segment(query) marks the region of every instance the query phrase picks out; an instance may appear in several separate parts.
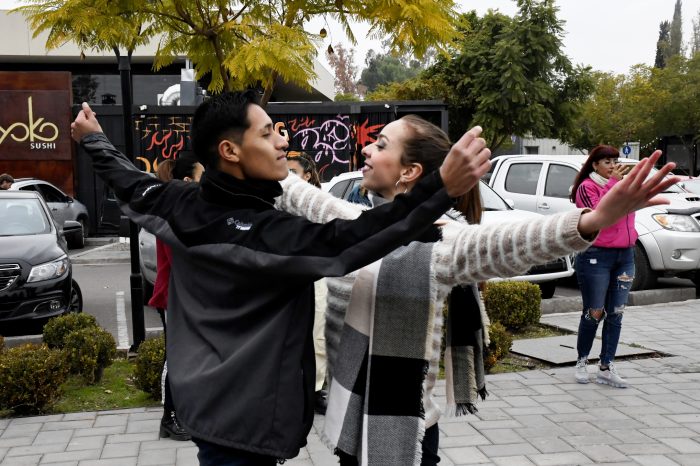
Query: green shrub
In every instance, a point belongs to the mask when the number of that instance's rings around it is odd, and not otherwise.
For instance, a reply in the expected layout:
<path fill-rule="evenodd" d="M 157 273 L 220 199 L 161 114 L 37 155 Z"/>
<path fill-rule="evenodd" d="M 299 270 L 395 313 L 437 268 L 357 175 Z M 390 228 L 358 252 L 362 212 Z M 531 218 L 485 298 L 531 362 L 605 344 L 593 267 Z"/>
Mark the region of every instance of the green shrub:
<path fill-rule="evenodd" d="M 50 319 L 45 325 L 43 331 L 43 341 L 51 348 L 63 348 L 66 336 L 72 331 L 87 328 L 92 328 L 99 327 L 94 316 L 84 313 L 69 313 Z"/>
<path fill-rule="evenodd" d="M 0 352 L 2 352 L 3 351 L 5 347 L 4 338 L 1 334 L 0 337 Z"/>
<path fill-rule="evenodd" d="M 541 294 L 538 286 L 528 282 L 505 282 L 488 282 L 483 293 L 484 303 L 488 314 L 492 322 L 501 322 L 507 329 L 515 330 L 538 323 L 541 316 Z"/>
<path fill-rule="evenodd" d="M 21 346 L 7 349 L 0 354 L 0 409 L 11 409 L 17 414 L 34 414 L 46 412 L 58 399 L 61 394 L 61 385 L 66 379 L 68 371 L 65 356 L 62 351 L 50 349 L 45 345 L 26 344 Z"/>
<path fill-rule="evenodd" d="M 161 397 L 161 379 L 165 358 L 165 341 L 163 336 L 155 338 L 147 339 L 139 346 L 134 373 L 135 385 L 140 389 L 150 394 L 153 399 L 159 400 Z"/>
<path fill-rule="evenodd" d="M 110 365 L 116 356 L 116 344 L 114 339 L 110 333 L 103 329 L 96 327 L 94 328 L 85 328 L 72 331 L 65 337 L 63 350 L 66 354 L 68 365 L 72 373 L 80 374 L 88 384 L 93 384 L 99 382 L 104 368 Z"/>
<path fill-rule="evenodd" d="M 489 371 L 497 362 L 505 357 L 511 349 L 513 338 L 503 325 L 498 322 L 495 322 L 491 324 L 489 331 L 490 342 L 484 358 L 484 364 L 485 370 Z"/>

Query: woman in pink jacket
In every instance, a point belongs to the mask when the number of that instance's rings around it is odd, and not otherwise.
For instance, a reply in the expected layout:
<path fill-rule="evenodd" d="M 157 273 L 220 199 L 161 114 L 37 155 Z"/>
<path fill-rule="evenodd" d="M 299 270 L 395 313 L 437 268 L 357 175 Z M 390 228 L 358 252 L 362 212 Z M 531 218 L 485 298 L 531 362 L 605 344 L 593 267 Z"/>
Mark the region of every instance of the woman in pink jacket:
<path fill-rule="evenodd" d="M 635 227 L 635 213 L 630 213 L 611 226 L 602 230 L 590 248 L 576 256 L 576 270 L 583 303 L 583 310 L 579 326 L 577 346 L 578 356 L 574 378 L 580 383 L 588 383 L 587 361 L 599 323 L 603 320 L 602 343 L 598 372 L 596 382 L 622 388 L 628 387 L 627 381 L 620 376 L 613 363 L 620 335 L 622 318 L 634 276 L 634 247 L 638 236 Z M 617 161 L 619 153 L 615 147 L 599 145 L 592 149 L 574 183 L 571 196 L 577 207 L 595 208 L 599 202 L 625 174 L 625 169 Z"/>

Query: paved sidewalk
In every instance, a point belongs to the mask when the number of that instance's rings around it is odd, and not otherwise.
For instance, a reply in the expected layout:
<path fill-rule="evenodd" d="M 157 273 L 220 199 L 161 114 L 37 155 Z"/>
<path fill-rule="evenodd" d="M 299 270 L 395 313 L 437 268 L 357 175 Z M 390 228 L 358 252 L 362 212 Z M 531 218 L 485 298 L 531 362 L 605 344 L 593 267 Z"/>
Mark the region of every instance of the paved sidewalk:
<path fill-rule="evenodd" d="M 490 397 L 480 403 L 478 415 L 440 421 L 440 455 L 444 466 L 475 464 L 515 465 L 574 465 L 583 464 L 700 465 L 700 299 L 683 302 L 649 306 L 627 307 L 621 340 L 675 356 L 618 362 L 618 368 L 631 384 L 630 388 L 618 389 L 592 383 L 585 385 L 574 383 L 572 367 L 486 376 Z M 157 439 L 161 409 L 149 408 L 0 420 L 0 464 L 107 466 L 150 465 L 196 465 L 196 449 L 192 443 Z M 338 464 L 317 436 L 324 418 L 317 416 L 306 447 L 298 457 L 284 464 L 291 466 L 327 466 Z M 575 330 L 578 324 L 578 313 L 542 316 L 543 322 Z"/>

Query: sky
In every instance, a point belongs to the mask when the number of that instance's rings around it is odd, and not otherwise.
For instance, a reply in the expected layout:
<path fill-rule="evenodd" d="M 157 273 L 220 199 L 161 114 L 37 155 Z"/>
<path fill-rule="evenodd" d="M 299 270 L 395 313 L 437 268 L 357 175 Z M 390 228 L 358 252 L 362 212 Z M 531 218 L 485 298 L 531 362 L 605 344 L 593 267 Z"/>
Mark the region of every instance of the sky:
<path fill-rule="evenodd" d="M 672 19 L 675 0 L 555 0 L 559 10 L 558 17 L 565 21 L 564 51 L 575 64 L 591 65 L 596 70 L 626 73 L 632 65 L 641 63 L 653 65 L 660 21 Z M 515 0 L 457 0 L 461 13 L 474 9 L 482 16 L 490 7 L 508 15 L 516 14 L 517 8 Z M 380 41 L 366 39 L 369 26 L 358 22 L 353 29 L 359 43 L 355 46 L 355 63 L 359 72 L 364 66 L 364 58 L 368 50 L 382 51 Z M 683 36 L 687 42 L 692 31 L 692 21 L 700 10 L 700 0 L 682 0 Z M 348 43 L 343 31 L 336 25 L 331 23 L 325 26 L 329 33 L 324 41 L 318 59 L 329 68 L 325 59 L 325 50 L 329 44 Z M 21 0 L 0 0 L 0 8 L 12 8 L 21 5 Z M 317 20 L 310 24 L 308 30 L 318 32 L 325 23 Z"/>
<path fill-rule="evenodd" d="M 555 4 L 559 9 L 558 18 L 565 21 L 564 51 L 574 64 L 591 65 L 595 70 L 626 74 L 633 65 L 643 63 L 652 66 L 654 62 L 660 22 L 664 20 L 672 21 L 675 0 L 556 0 Z M 511 16 L 518 12 L 515 0 L 457 0 L 460 13 L 475 9 L 481 17 L 490 8 Z M 352 30 L 360 42 L 355 47 L 355 63 L 359 72 L 364 66 L 364 58 L 368 50 L 382 51 L 380 41 L 365 39 L 369 26 L 360 23 Z M 697 17 L 700 10 L 700 0 L 682 0 L 683 40 L 688 41 L 692 32 L 692 19 Z M 342 42 L 348 44 L 341 30 L 331 24 L 324 44 Z M 319 57 L 321 62 L 326 64 L 325 58 Z"/>

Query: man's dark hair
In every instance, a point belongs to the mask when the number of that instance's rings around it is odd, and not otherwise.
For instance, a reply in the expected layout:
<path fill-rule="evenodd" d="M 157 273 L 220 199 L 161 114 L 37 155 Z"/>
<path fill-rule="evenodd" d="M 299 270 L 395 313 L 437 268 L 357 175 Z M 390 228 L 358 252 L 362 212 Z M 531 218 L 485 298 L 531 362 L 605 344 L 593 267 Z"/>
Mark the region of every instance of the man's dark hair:
<path fill-rule="evenodd" d="M 14 178 L 10 175 L 6 173 L 2 173 L 4 174 L 0 174 L 0 183 L 7 182 L 14 183 Z"/>
<path fill-rule="evenodd" d="M 253 104 L 259 104 L 257 93 L 253 90 L 235 92 L 226 92 L 212 97 L 198 106 L 195 112 L 192 122 L 190 135 L 193 150 L 199 162 L 207 168 L 214 168 L 218 166 L 219 157 L 217 148 L 219 143 L 225 138 L 231 139 L 235 142 L 240 142 L 242 135 L 249 127 L 250 123 L 247 117 L 248 105 Z"/>

